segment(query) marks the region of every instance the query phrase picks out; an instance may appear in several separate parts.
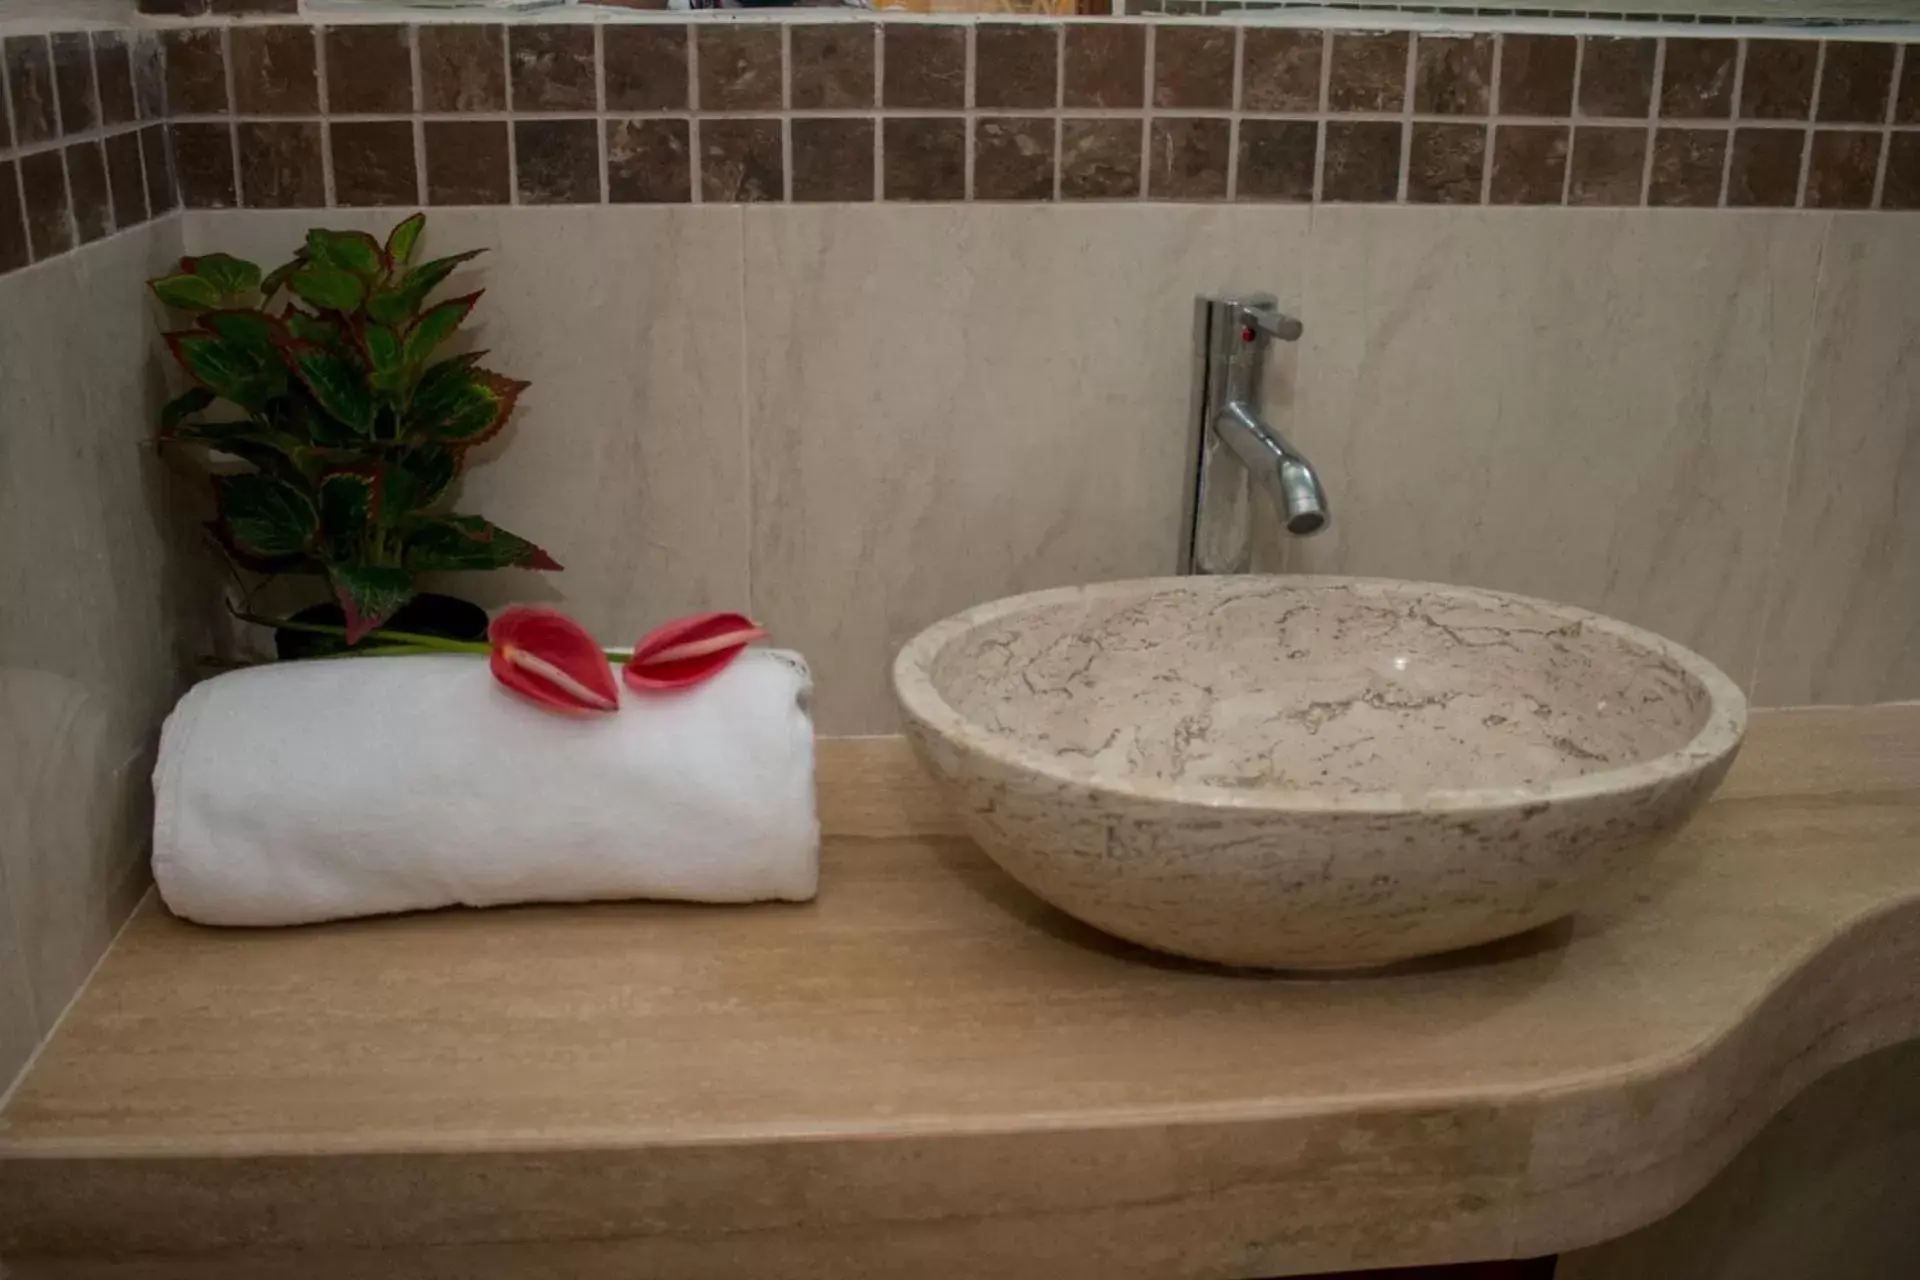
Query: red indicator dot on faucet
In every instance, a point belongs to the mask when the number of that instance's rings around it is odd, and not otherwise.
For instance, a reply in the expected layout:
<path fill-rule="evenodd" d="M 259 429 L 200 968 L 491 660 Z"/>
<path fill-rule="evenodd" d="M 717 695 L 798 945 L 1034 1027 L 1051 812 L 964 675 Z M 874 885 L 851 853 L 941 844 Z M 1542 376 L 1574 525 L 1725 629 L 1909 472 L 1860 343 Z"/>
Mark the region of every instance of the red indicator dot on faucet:
<path fill-rule="evenodd" d="M 1240 336 L 1243 343 L 1253 343 L 1257 335 L 1255 328 L 1251 326 L 1243 326 Z"/>

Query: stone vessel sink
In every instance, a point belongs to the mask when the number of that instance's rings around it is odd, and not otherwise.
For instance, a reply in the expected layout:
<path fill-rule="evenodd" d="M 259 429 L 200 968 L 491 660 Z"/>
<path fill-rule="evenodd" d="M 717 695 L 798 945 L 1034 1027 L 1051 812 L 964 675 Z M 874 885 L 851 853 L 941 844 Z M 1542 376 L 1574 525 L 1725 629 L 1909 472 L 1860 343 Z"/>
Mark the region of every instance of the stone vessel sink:
<path fill-rule="evenodd" d="M 984 604 L 925 630 L 899 653 L 893 678 L 916 748 L 985 852 L 1028 889 L 1071 915 L 1122 938 L 1187 957 L 1233 965 L 1319 969 L 1370 966 L 1476 944 L 1527 930 L 1575 910 L 1596 881 L 1648 851 L 1687 820 L 1726 774 L 1745 731 L 1746 700 L 1730 679 L 1702 657 L 1648 632 L 1588 611 L 1513 595 L 1439 585 L 1313 577 L 1198 577 L 1134 581 L 1042 592 Z"/>

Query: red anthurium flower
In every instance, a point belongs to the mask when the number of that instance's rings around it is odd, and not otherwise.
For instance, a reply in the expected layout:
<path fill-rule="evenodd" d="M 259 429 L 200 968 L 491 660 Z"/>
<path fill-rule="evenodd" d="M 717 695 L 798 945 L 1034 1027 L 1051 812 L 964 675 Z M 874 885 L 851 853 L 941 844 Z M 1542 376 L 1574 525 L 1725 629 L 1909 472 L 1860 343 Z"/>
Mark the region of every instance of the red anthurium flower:
<path fill-rule="evenodd" d="M 566 712 L 617 712 L 620 693 L 605 653 L 589 634 L 574 621 L 553 609 L 514 605 L 494 618 L 489 627 L 492 673 L 504 686 L 545 707 Z"/>
<path fill-rule="evenodd" d="M 632 688 L 646 693 L 692 687 L 718 674 L 751 642 L 766 637 L 764 630 L 745 616 L 731 613 L 711 613 L 680 619 L 663 625 L 639 641 L 623 672 L 624 681 Z"/>

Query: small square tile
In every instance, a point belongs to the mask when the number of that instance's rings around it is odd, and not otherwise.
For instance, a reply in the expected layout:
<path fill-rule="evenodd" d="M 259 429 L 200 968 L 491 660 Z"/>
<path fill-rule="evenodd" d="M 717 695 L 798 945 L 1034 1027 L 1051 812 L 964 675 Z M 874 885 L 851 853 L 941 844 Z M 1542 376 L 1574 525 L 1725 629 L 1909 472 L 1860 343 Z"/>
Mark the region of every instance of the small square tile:
<path fill-rule="evenodd" d="M 1488 113 L 1495 43 L 1490 34 L 1467 36 L 1445 35 L 1419 37 L 1416 46 L 1415 111 L 1423 114 L 1482 115 Z"/>
<path fill-rule="evenodd" d="M 1240 126 L 1236 195 L 1238 199 L 1309 201 L 1312 197 L 1316 171 L 1319 125 L 1312 121 L 1242 119 Z"/>
<path fill-rule="evenodd" d="M 53 139 L 58 133 L 56 94 L 49 43 L 45 36 L 9 36 L 3 42 L 15 137 L 18 144 L 26 145 Z"/>
<path fill-rule="evenodd" d="M 1058 89 L 1060 30 L 1052 25 L 1023 25 L 989 22 L 975 28 L 975 105 L 984 108 L 1050 108 L 1055 105 Z"/>
<path fill-rule="evenodd" d="M 231 30 L 235 106 L 241 114 L 268 115 L 312 115 L 319 109 L 315 31 L 302 25 L 235 26 Z"/>
<path fill-rule="evenodd" d="M 1142 121 L 1129 119 L 1065 119 L 1061 126 L 1060 187 L 1063 200 L 1134 199 L 1141 194 Z"/>
<path fill-rule="evenodd" d="M 324 38 L 328 112 L 335 114 L 404 114 L 413 110 L 412 54 L 407 26 L 383 24 L 326 27 Z"/>
<path fill-rule="evenodd" d="M 1063 99 L 1066 107 L 1121 108 L 1143 107 L 1145 100 L 1146 54 L 1146 24 L 1133 22 L 1079 23 L 1065 29 L 1063 65 Z M 1070 172 L 1063 160 L 1063 175 Z"/>
<path fill-rule="evenodd" d="M 892 118 L 885 119 L 882 153 L 884 199 L 891 201 L 910 200 L 960 200 L 965 198 L 965 167 L 966 121 L 955 118 Z"/>
<path fill-rule="evenodd" d="M 1823 130 L 1814 132 L 1809 160 L 1805 204 L 1810 208 L 1863 209 L 1871 207 L 1881 151 L 1881 132 L 1871 130 Z"/>
<path fill-rule="evenodd" d="M 736 110 L 773 110 L 783 106 L 781 28 L 775 24 L 704 26 L 696 29 L 697 61 L 699 72 L 699 110 L 706 112 Z"/>
<path fill-rule="evenodd" d="M 247 208 L 320 208 L 326 205 L 323 155 L 320 124 L 312 122 L 269 121 L 243 121 L 238 125 L 240 190 L 242 202 Z"/>
<path fill-rule="evenodd" d="M 429 23 L 417 27 L 423 104 L 426 111 L 446 113 L 494 112 L 508 109 L 505 63 L 505 29 L 497 24 Z M 629 31 L 637 28 L 607 28 L 610 81 L 614 31 Z"/>
<path fill-rule="evenodd" d="M 916 109 L 960 109 L 966 107 L 967 28 L 955 24 L 883 24 L 880 35 L 884 47 L 882 101 L 886 107 Z"/>
<path fill-rule="evenodd" d="M 147 220 L 148 214 L 139 136 L 134 132 L 124 132 L 107 137 L 104 142 L 110 193 L 115 226 L 123 229 L 134 226 Z"/>
<path fill-rule="evenodd" d="M 1888 209 L 1920 210 L 1920 132 L 1897 132 L 1889 135 L 1888 159 L 1881 196 L 1881 207 Z"/>
<path fill-rule="evenodd" d="M 1404 100 L 1410 38 L 1406 32 L 1370 33 L 1334 33 L 1328 77 L 1328 106 L 1334 112 L 1391 112 L 1401 110 Z"/>
<path fill-rule="evenodd" d="M 1225 118 L 1155 118 L 1150 125 L 1146 194 L 1149 198 L 1181 200 L 1210 200 L 1223 198 L 1227 192 L 1231 147 L 1231 122 Z"/>
<path fill-rule="evenodd" d="M 1725 129 L 1662 128 L 1656 130 L 1647 201 L 1649 205 L 1659 207 L 1713 207 L 1719 205 L 1728 136 Z"/>
<path fill-rule="evenodd" d="M 792 107 L 800 110 L 871 108 L 876 102 L 874 26 L 865 22 L 842 22 L 792 25 L 789 30 L 789 70 Z"/>
<path fill-rule="evenodd" d="M 1319 198 L 1327 202 L 1385 203 L 1397 200 L 1403 129 L 1398 122 L 1364 122 L 1329 120 L 1326 125 Z"/>
<path fill-rule="evenodd" d="M 382 207 L 417 204 L 419 200 L 413 125 L 407 121 L 351 122 L 331 121 L 328 126 L 332 160 L 334 199 L 338 205 L 350 207 Z"/>
<path fill-rule="evenodd" d="M 1052 199 L 1054 187 L 1055 121 L 1045 117 L 984 117 L 975 121 L 973 195 L 976 200 L 1043 201 Z"/>
<path fill-rule="evenodd" d="M 1791 207 L 1797 202 L 1801 167 L 1807 136 L 1803 130 L 1741 128 L 1734 131 L 1725 203 L 1730 207 Z"/>
<path fill-rule="evenodd" d="M 1161 108 L 1226 108 L 1232 106 L 1235 48 L 1235 31 L 1233 27 L 1165 24 L 1156 29 L 1153 54 L 1153 104 Z"/>
<path fill-rule="evenodd" d="M 1809 118 L 1819 43 L 1813 40 L 1758 39 L 1748 41 L 1745 67 L 1741 79 L 1739 114 L 1742 119 L 1775 119 L 1804 120 Z"/>
<path fill-rule="evenodd" d="M 96 82 L 100 97 L 102 122 L 108 126 L 126 124 L 138 120 L 138 109 L 134 93 L 132 55 L 128 31 L 95 31 L 92 40 Z"/>
<path fill-rule="evenodd" d="M 1580 72 L 1579 109 L 1584 116 L 1603 118 L 1645 119 L 1650 115 L 1657 46 L 1657 41 L 1648 38 L 1591 36 L 1586 38 Z"/>
<path fill-rule="evenodd" d="M 599 122 L 588 119 L 539 119 L 514 121 L 514 132 L 518 193 L 523 204 L 593 204 L 602 202 Z"/>
<path fill-rule="evenodd" d="M 1485 159 L 1486 128 L 1481 124 L 1415 122 L 1411 129 L 1407 182 L 1407 199 L 1410 203 L 1433 204 L 1476 204 L 1480 202 Z"/>
<path fill-rule="evenodd" d="M 131 56 L 133 69 L 135 102 L 138 118 L 144 121 L 160 121 L 166 117 L 166 90 L 162 43 L 157 32 L 143 29 L 132 35 Z"/>
<path fill-rule="evenodd" d="M 14 161 L 0 161 L 0 273 L 10 272 L 30 264 L 31 252 L 19 194 L 17 167 Z"/>
<path fill-rule="evenodd" d="M 1638 206 L 1641 202 L 1641 191 L 1647 156 L 1647 131 L 1643 128 L 1593 126 L 1582 125 L 1575 128 L 1573 135 L 1568 203 L 1579 206 Z"/>
<path fill-rule="evenodd" d="M 226 115 L 229 110 L 222 32 L 217 28 L 170 29 L 162 33 L 168 109 L 174 115 Z"/>
<path fill-rule="evenodd" d="M 178 208 L 178 194 L 172 162 L 168 126 L 156 124 L 143 127 L 139 132 L 148 205 L 150 216 L 157 217 Z"/>
<path fill-rule="evenodd" d="M 709 203 L 742 203 L 777 202 L 784 199 L 784 160 L 782 131 L 778 119 L 707 119 L 700 120 L 700 179 L 703 200 Z"/>
<path fill-rule="evenodd" d="M 80 242 L 87 244 L 111 233 L 113 225 L 110 195 L 103 150 L 96 140 L 70 144 L 66 149 L 66 163 L 73 218 Z"/>
<path fill-rule="evenodd" d="M 690 96 L 688 65 L 689 35 L 685 26 L 611 25 L 603 29 L 603 57 L 607 106 L 612 111 L 683 111 L 689 108 Z"/>
<path fill-rule="evenodd" d="M 1893 115 L 1894 122 L 1901 124 L 1920 124 L 1920 44 L 1911 43 L 1904 46 L 1901 75 L 1896 90 L 1896 98 Z"/>
<path fill-rule="evenodd" d="M 70 136 L 95 128 L 99 123 L 95 103 L 94 67 L 91 40 L 87 32 L 60 32 L 50 37 L 62 133 Z"/>
<path fill-rule="evenodd" d="M 1245 29 L 1242 62 L 1241 108 L 1255 111 L 1315 112 L 1319 109 L 1325 34 L 1320 31 L 1250 26 Z"/>
<path fill-rule="evenodd" d="M 229 208 L 236 206 L 237 198 L 232 149 L 233 144 L 231 126 L 224 123 L 182 123 L 170 125 L 170 146 L 180 202 L 187 208 Z"/>
<path fill-rule="evenodd" d="M 1724 38 L 1670 38 L 1665 41 L 1665 59 L 1660 92 L 1660 116 L 1664 119 L 1723 119 L 1730 116 L 1738 46 L 1738 41 Z"/>
<path fill-rule="evenodd" d="M 692 154 L 688 121 L 676 119 L 645 118 L 607 121 L 605 130 L 608 161 L 608 199 L 614 203 L 690 203 L 692 196 Z M 867 170 L 871 173 L 871 154 Z"/>
<path fill-rule="evenodd" d="M 424 124 L 424 141 L 427 203 L 436 206 L 485 206 L 510 204 L 512 196 L 509 129 L 507 121 L 428 120 Z"/>
<path fill-rule="evenodd" d="M 53 149 L 22 157 L 19 162 L 24 198 L 25 220 L 33 258 L 38 261 L 66 252 L 74 246 L 74 234 L 69 208 L 65 171 L 60 150 Z"/>
<path fill-rule="evenodd" d="M 792 200 L 808 202 L 869 202 L 874 199 L 875 133 L 873 118 L 796 118 L 791 127 Z"/>
<path fill-rule="evenodd" d="M 1821 72 L 1816 119 L 1822 122 L 1879 124 L 1884 120 L 1891 86 L 1895 47 L 1890 43 L 1830 40 L 1824 42 L 1824 62 Z"/>
<path fill-rule="evenodd" d="M 598 100 L 593 26 L 583 24 L 515 25 L 508 34 L 511 102 L 514 113 L 596 111 Z"/>
<path fill-rule="evenodd" d="M 1509 116 L 1558 117 L 1571 114 L 1578 40 L 1570 36 L 1509 33 L 1503 37 L 1500 69 L 1499 114 Z"/>
<path fill-rule="evenodd" d="M 1568 127 L 1556 125 L 1501 125 L 1496 126 L 1489 203 L 1505 205 L 1559 205 L 1562 201 L 1569 141 Z"/>

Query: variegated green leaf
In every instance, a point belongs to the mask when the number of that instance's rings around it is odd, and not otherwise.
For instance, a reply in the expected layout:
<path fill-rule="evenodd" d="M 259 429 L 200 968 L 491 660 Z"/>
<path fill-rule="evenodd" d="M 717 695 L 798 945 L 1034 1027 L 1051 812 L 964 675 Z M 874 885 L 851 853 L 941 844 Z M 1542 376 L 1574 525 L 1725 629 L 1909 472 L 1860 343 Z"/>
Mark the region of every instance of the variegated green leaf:
<path fill-rule="evenodd" d="M 318 516 L 312 502 L 295 486 L 260 473 L 215 477 L 216 496 L 221 519 L 237 547 L 255 556 L 274 557 L 298 554 L 309 548 L 318 529 Z"/>

